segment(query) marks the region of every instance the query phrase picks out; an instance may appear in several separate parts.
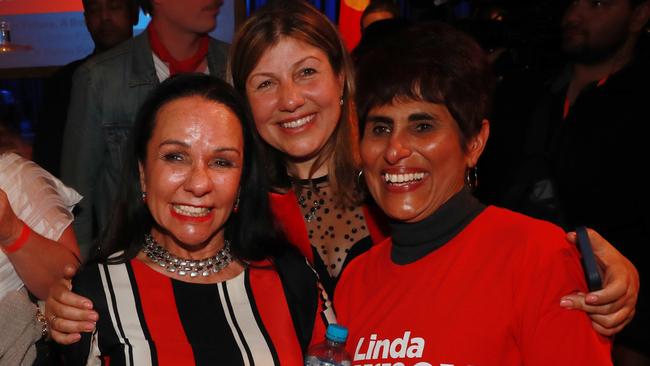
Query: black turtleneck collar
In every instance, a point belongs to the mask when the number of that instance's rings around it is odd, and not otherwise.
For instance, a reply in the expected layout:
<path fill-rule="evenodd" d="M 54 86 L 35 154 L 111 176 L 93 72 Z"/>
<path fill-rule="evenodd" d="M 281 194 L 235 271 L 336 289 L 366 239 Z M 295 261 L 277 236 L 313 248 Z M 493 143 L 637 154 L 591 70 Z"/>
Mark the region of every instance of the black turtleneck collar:
<path fill-rule="evenodd" d="M 448 242 L 467 226 L 474 218 L 486 208 L 470 192 L 467 188 L 463 189 L 452 197 L 430 216 L 416 223 L 407 223 L 391 220 L 390 224 L 392 235 L 391 259 L 398 264 L 404 265 L 414 262 L 432 252 Z"/>

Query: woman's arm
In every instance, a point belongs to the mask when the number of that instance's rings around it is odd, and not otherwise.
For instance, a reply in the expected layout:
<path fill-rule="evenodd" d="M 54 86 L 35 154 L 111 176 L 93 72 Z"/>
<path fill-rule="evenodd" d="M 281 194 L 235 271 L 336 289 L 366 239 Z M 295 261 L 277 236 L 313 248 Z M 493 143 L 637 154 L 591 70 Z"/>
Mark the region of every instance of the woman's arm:
<path fill-rule="evenodd" d="M 578 309 L 586 312 L 590 316 L 594 329 L 603 335 L 610 336 L 620 332 L 633 318 L 639 290 L 639 275 L 634 265 L 609 243 L 596 232 L 589 229 L 588 234 L 600 269 L 603 273 L 604 289 L 586 294 L 582 293 L 569 295 L 561 298 L 560 306 L 571 309 Z M 568 240 L 575 244 L 576 240 L 576 234 L 572 232 L 567 235 Z"/>
<path fill-rule="evenodd" d="M 77 266 L 78 262 L 79 251 L 74 233 L 71 226 L 67 227 L 57 242 L 48 239 L 38 234 L 30 229 L 26 242 L 21 247 L 14 251 L 8 251 L 20 236 L 25 224 L 16 216 L 11 207 L 5 192 L 0 189 L 0 246 L 11 262 L 18 275 L 29 290 L 40 299 L 47 299 L 48 289 L 58 280 L 63 277 L 63 269 L 66 264 Z"/>

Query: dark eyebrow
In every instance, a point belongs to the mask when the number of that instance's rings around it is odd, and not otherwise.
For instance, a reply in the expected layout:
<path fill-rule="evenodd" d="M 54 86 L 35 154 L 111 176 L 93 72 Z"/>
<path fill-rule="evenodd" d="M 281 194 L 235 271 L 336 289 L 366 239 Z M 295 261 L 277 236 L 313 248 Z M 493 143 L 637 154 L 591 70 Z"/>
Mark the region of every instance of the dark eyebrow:
<path fill-rule="evenodd" d="M 309 55 L 299 60 L 292 65 L 296 66 L 294 65 L 299 65 L 310 59 L 312 59 L 320 63 L 321 63 L 324 61 L 317 57 L 312 55 Z"/>
<path fill-rule="evenodd" d="M 170 140 L 164 140 L 164 141 L 160 143 L 159 147 L 161 147 L 165 145 L 178 145 L 184 147 L 190 147 L 190 145 L 182 141 L 178 140 L 168 139 Z"/>
<path fill-rule="evenodd" d="M 308 55 L 292 64 L 293 67 L 301 65 L 301 64 L 310 59 L 312 59 L 320 63 L 324 61 L 312 55 Z M 266 77 L 272 77 L 275 75 L 271 72 L 258 72 L 260 73 L 256 73 L 249 75 L 248 79 L 251 80 L 252 78 L 261 76 Z"/>
<path fill-rule="evenodd" d="M 371 115 L 367 116 L 366 121 L 368 123 L 382 123 L 390 125 L 393 125 L 393 119 L 390 118 L 385 116 L 379 115 Z"/>
<path fill-rule="evenodd" d="M 167 145 L 176 145 L 181 147 L 188 148 L 191 146 L 183 141 L 170 139 L 171 140 L 166 140 L 162 142 L 159 146 L 161 147 Z M 239 155 L 241 155 L 239 149 L 232 147 L 220 147 L 215 149 L 214 148 L 214 152 L 227 152 L 231 151 Z"/>
<path fill-rule="evenodd" d="M 430 115 L 432 114 L 421 112 L 423 113 L 416 113 L 409 115 L 408 119 L 410 123 L 411 122 L 428 121 L 433 120 L 437 121 L 439 119 L 434 115 Z"/>
<path fill-rule="evenodd" d="M 218 152 L 232 152 L 238 154 L 236 155 L 241 155 L 240 150 L 237 149 L 233 147 L 221 147 L 223 148 L 218 148 L 213 151 Z"/>

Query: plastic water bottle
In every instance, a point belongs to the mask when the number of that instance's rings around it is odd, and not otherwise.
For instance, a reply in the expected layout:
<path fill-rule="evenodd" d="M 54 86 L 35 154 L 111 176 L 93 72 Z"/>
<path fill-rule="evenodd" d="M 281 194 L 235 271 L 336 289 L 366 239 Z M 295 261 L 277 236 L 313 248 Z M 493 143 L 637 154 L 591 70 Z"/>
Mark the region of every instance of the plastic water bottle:
<path fill-rule="evenodd" d="M 348 331 L 346 327 L 336 324 L 331 324 L 327 327 L 326 336 L 326 340 L 309 348 L 305 361 L 305 366 L 351 366 L 351 358 L 344 346 L 348 335 Z"/>

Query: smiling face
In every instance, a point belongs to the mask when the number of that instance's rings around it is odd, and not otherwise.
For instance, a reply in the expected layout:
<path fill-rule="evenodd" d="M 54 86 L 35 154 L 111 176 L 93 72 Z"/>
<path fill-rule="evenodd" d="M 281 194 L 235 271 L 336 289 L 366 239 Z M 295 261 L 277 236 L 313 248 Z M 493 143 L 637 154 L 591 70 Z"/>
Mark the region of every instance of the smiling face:
<path fill-rule="evenodd" d="M 384 212 L 391 218 L 405 222 L 417 222 L 428 217 L 463 187 L 466 168 L 475 166 L 488 134 L 488 123 L 484 120 L 481 132 L 475 137 L 469 138 L 467 149 L 461 146 L 461 134 L 458 125 L 444 105 L 421 101 L 405 100 L 395 100 L 391 104 L 372 107 L 367 116 L 361 144 L 361 154 L 365 179 L 370 192 Z"/>
<path fill-rule="evenodd" d="M 140 165 L 142 191 L 146 193 L 146 203 L 157 225 L 153 232 L 154 238 L 169 251 L 178 255 L 202 257 L 200 254 L 211 255 L 223 245 L 223 229 L 237 198 L 244 157 L 244 145 L 240 121 L 228 107 L 198 96 L 179 98 L 164 105 L 157 113 L 155 127 L 148 143 L 145 163 Z"/>
<path fill-rule="evenodd" d="M 288 162 L 302 162 L 315 160 L 327 144 L 338 125 L 341 113 L 340 99 L 342 95 L 343 85 L 342 77 L 335 73 L 325 53 L 319 49 L 308 44 L 289 37 L 282 37 L 278 43 L 265 51 L 260 60 L 246 80 L 246 94 L 251 106 L 256 126 L 262 138 L 269 144 L 284 154 Z"/>

